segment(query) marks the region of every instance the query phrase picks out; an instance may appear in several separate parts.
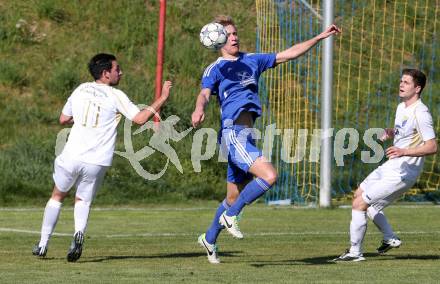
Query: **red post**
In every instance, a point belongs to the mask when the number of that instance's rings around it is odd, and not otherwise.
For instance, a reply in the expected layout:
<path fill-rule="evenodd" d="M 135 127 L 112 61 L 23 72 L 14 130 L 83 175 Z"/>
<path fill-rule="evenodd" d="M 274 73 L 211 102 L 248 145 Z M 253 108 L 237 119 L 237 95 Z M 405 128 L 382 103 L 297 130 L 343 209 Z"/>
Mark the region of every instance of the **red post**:
<path fill-rule="evenodd" d="M 166 0 L 160 0 L 159 24 L 158 33 L 157 57 L 156 73 L 155 92 L 155 98 L 157 99 L 160 97 L 161 93 L 163 73 L 163 59 L 165 44 L 164 45 L 165 33 L 165 29 L 166 7 Z M 154 118 L 154 122 L 159 122 L 159 119 L 156 115 Z"/>

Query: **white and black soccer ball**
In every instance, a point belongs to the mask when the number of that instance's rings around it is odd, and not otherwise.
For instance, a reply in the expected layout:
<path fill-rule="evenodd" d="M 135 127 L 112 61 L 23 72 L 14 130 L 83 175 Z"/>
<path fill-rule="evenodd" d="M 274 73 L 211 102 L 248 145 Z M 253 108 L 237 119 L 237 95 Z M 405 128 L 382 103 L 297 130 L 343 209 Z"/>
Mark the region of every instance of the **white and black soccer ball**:
<path fill-rule="evenodd" d="M 226 30 L 223 25 L 222 25 L 218 23 L 209 23 L 202 28 L 200 34 L 200 41 L 203 45 L 206 48 L 215 50 L 219 49 L 223 46 L 224 46 L 227 40 L 227 34 Z"/>

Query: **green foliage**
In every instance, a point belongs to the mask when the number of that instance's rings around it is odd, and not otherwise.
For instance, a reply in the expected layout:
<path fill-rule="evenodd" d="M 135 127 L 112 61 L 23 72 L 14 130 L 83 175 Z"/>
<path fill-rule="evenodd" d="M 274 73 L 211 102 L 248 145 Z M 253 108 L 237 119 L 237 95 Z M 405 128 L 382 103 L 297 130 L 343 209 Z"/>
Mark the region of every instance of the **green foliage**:
<path fill-rule="evenodd" d="M 0 61 L 0 84 L 5 84 L 14 87 L 24 87 L 28 85 L 29 81 L 26 76 L 25 71 L 22 65 L 12 62 L 8 60 Z"/>
<path fill-rule="evenodd" d="M 5 1 L 0 4 L 0 34 L 2 59 L 0 63 L 0 136 L 0 204 L 23 203 L 31 204 L 47 199 L 53 186 L 52 173 L 56 135 L 63 128 L 57 125 L 58 116 L 68 96 L 79 83 L 92 80 L 87 69 L 87 61 L 98 52 L 114 53 L 117 57 L 124 74 L 119 86 L 135 103 L 150 104 L 154 98 L 159 1 L 69 1 L 43 0 L 38 1 Z M 203 48 L 198 39 L 199 29 L 217 14 L 231 13 L 240 28 L 242 45 L 245 50 L 253 51 L 255 35 L 255 9 L 253 1 L 198 1 L 180 0 L 167 2 L 166 42 L 164 72 L 164 79 L 171 79 L 174 84 L 170 101 L 161 111 L 162 119 L 174 114 L 182 118 L 176 126 L 179 132 L 191 127 L 191 117 L 196 97 L 200 89 L 200 79 L 204 68 L 217 58 L 217 54 Z M 159 200 L 223 199 L 225 191 L 225 165 L 213 159 L 202 163 L 202 173 L 194 173 L 190 158 L 193 131 L 188 136 L 172 145 L 179 156 L 183 169 L 182 174 L 171 163 L 164 177 L 154 181 L 147 181 L 137 174 L 127 159 L 115 155 L 114 163 L 108 172 L 96 202 L 109 204 L 122 204 L 132 202 L 155 202 Z M 140 162 L 150 173 L 162 169 L 166 161 L 164 155 L 158 153 Z M 219 111 L 214 99 L 207 111 L 207 116 L 204 127 L 218 128 Z M 137 149 L 147 146 L 151 133 L 147 133 L 135 142 Z M 123 151 L 123 130 L 120 126 L 117 150 Z"/>
<path fill-rule="evenodd" d="M 17 143 L 3 151 L 0 157 L 0 189 L 0 203 L 4 204 L 17 202 L 31 204 L 37 199 L 44 197 L 47 199 L 47 194 L 46 189 L 53 186 L 46 177 L 50 176 L 52 171 L 53 151 L 54 145 L 49 142 L 36 141 L 34 137 L 27 137 L 27 139 L 20 139 Z"/>
<path fill-rule="evenodd" d="M 73 63 L 69 57 L 66 61 L 62 61 L 53 67 L 52 73 L 45 83 L 46 87 L 50 94 L 63 95 L 62 97 L 67 98 L 75 87 L 81 83 L 78 65 L 80 64 Z"/>
<path fill-rule="evenodd" d="M 37 199 L 46 199 L 52 187 L 52 169 L 54 146 L 57 133 L 62 129 L 57 123 L 58 116 L 69 94 L 79 83 L 92 80 L 87 69 L 87 63 L 91 56 L 99 52 L 115 53 L 120 63 L 124 74 L 119 87 L 136 103 L 149 104 L 154 100 L 155 74 L 159 1 L 92 1 L 43 0 L 39 1 L 3 1 L 0 5 L 0 50 L 2 57 L 0 64 L 0 166 L 2 205 L 18 201 L 32 203 Z M 198 40 L 199 29 L 217 14 L 230 14 L 238 25 L 241 46 L 244 51 L 254 51 L 256 18 L 255 1 L 247 0 L 241 1 L 179 0 L 168 1 L 167 11 L 164 79 L 171 79 L 174 83 L 170 100 L 161 111 L 163 119 L 174 114 L 181 118 L 176 127 L 180 132 L 190 127 L 190 119 L 196 97 L 200 88 L 200 77 L 205 67 L 217 58 L 217 54 L 203 48 Z M 225 191 L 225 165 L 216 161 L 217 155 L 211 160 L 202 162 L 202 173 L 195 173 L 190 160 L 193 133 L 172 145 L 179 156 L 183 169 L 181 174 L 172 164 L 161 180 L 147 181 L 137 174 L 127 159 L 115 155 L 114 165 L 108 172 L 97 202 L 120 204 L 130 202 L 154 202 L 158 200 L 222 199 Z M 358 32 L 362 27 L 360 13 L 363 4 L 366 12 L 363 27 L 371 27 L 373 14 L 378 19 L 391 16 L 394 7 L 390 1 L 386 1 L 388 9 L 384 16 L 381 9 L 372 10 L 369 0 L 355 5 L 340 1 L 338 5 L 345 5 L 347 13 L 342 24 L 345 31 L 351 26 Z M 394 101 L 389 95 L 393 86 L 386 83 L 393 74 L 382 74 L 382 81 L 377 80 L 376 87 L 380 92 L 361 96 L 362 101 L 372 101 L 368 106 L 375 114 L 382 114 Z M 385 119 L 387 123 L 391 120 L 374 114 L 365 121 L 356 117 L 366 109 L 357 109 L 350 112 L 335 113 L 335 121 L 372 127 L 380 127 Z M 437 71 L 438 64 L 432 51 L 425 48 L 416 42 L 414 48 L 416 55 L 405 57 L 404 64 L 411 64 L 423 54 L 424 61 L 422 65 Z M 427 38 L 433 35 L 431 20 L 435 9 L 421 10 L 426 1 L 418 1 L 419 8 L 415 23 L 421 32 L 426 26 Z M 218 128 L 219 111 L 215 98 L 208 108 L 204 127 Z M 141 162 L 143 167 L 153 172 L 163 168 L 165 161 L 163 155 L 156 154 Z M 368 80 L 361 79 L 359 86 L 341 86 L 340 92 L 355 98 L 357 89 L 368 90 Z M 379 42 L 379 33 L 358 34 L 359 40 L 353 40 L 353 48 L 359 48 L 360 40 Z M 136 142 L 137 150 L 148 144 L 151 132 Z M 411 36 L 402 41 L 394 41 L 394 49 L 410 45 Z M 122 127 L 120 127 L 117 149 L 123 151 Z M 407 4 L 406 18 L 413 19 L 415 11 Z M 351 65 L 365 65 L 366 61 L 360 62 L 357 56 L 353 56 Z M 39 151 L 44 151 L 45 159 L 36 160 L 33 155 Z M 334 105 L 344 111 L 345 101 L 341 100 Z M 435 106 L 439 100 L 435 97 L 427 103 Z M 351 9 L 354 17 L 353 22 L 348 21 Z M 29 191 L 37 193 L 24 196 L 20 193 Z M 431 72 L 431 81 L 435 81 L 436 72 Z M 438 89 L 438 84 L 430 84 L 429 88 Z M 391 50 L 391 44 L 385 44 L 384 49 Z M 386 32 L 391 32 L 391 26 L 385 25 Z M 347 176 L 344 172 L 340 180 L 345 181 Z M 440 112 L 434 107 L 434 117 Z M 437 180 L 430 180 L 429 184 L 436 184 Z M 438 173 L 438 167 L 434 166 L 433 171 Z M 412 24 L 408 21 L 403 29 Z M 37 171 L 39 175 L 28 174 Z M 357 151 L 354 158 L 360 157 Z"/>
<path fill-rule="evenodd" d="M 60 1 L 52 0 L 46 0 L 42 1 L 39 1 L 39 2 L 36 8 L 37 8 L 37 12 L 39 17 L 42 18 L 46 18 L 51 20 L 59 24 L 60 24 L 68 20 L 69 16 L 67 12 L 62 8 L 60 4 L 61 4 Z"/>

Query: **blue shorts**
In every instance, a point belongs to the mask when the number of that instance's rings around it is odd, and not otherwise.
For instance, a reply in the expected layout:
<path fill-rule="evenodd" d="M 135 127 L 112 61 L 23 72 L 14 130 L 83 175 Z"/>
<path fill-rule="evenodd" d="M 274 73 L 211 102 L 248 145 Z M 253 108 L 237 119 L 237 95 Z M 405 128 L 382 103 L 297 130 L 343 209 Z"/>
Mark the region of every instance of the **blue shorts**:
<path fill-rule="evenodd" d="M 252 128 L 247 128 L 246 126 L 238 125 L 233 125 L 222 130 L 222 139 L 228 150 L 228 158 L 227 181 L 234 183 L 241 183 L 244 181 L 252 179 L 253 175 L 249 173 L 249 169 L 256 159 L 262 156 L 262 152 L 255 146 L 255 134 Z"/>

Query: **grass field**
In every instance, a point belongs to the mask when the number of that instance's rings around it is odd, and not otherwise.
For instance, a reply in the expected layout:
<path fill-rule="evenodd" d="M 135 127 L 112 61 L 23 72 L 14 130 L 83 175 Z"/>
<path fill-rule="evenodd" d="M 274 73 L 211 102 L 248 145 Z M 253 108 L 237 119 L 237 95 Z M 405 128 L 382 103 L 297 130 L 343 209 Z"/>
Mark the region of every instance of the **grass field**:
<path fill-rule="evenodd" d="M 209 283 L 247 283 L 251 282 L 280 283 L 294 282 L 333 283 L 345 282 L 394 283 L 437 282 L 440 259 L 440 223 L 438 206 L 395 206 L 387 209 L 388 217 L 403 241 L 402 247 L 391 251 L 386 256 L 379 256 L 374 252 L 382 237 L 370 221 L 365 246 L 366 261 L 358 263 L 334 263 L 330 261 L 348 246 L 348 224 L 350 217 L 350 209 L 344 208 L 325 210 L 286 207 L 276 208 L 258 204 L 245 209 L 241 227 L 245 235 L 245 240 L 235 240 L 223 232 L 218 241 L 221 265 L 208 264 L 204 251 L 196 243 L 197 237 L 210 223 L 216 203 L 167 205 L 133 208 L 94 208 L 91 214 L 83 255 L 77 263 L 68 263 L 65 258 L 73 226 L 72 208 L 66 207 L 62 212 L 46 258 L 38 259 L 31 255 L 31 248 L 38 238 L 43 208 L 3 208 L 0 212 L 0 283 L 81 283 L 155 283 L 164 282 Z"/>

